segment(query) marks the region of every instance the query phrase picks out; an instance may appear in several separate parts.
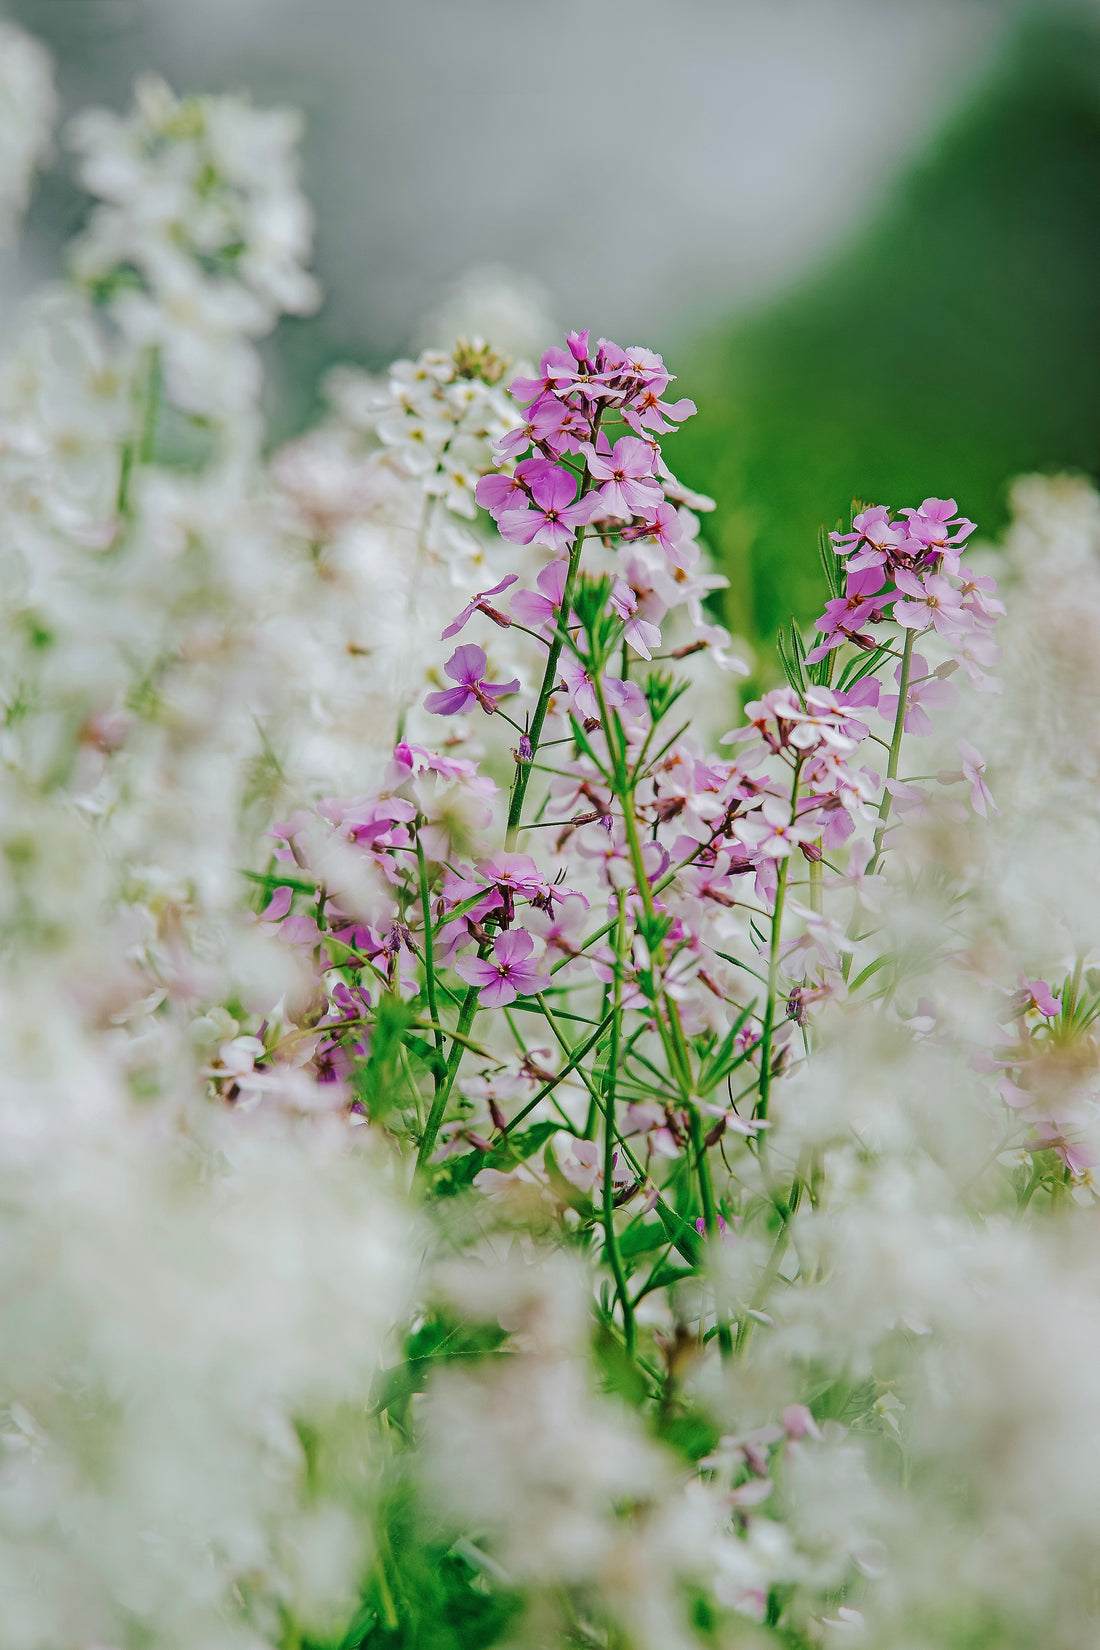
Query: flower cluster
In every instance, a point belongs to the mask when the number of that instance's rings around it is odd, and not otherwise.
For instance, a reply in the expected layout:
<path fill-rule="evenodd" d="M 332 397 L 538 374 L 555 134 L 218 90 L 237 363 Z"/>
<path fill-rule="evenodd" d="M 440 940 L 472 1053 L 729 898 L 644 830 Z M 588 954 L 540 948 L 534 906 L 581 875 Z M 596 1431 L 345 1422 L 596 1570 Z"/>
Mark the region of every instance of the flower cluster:
<path fill-rule="evenodd" d="M 1086 716 L 1100 648 L 1100 500 L 1083 482 L 1029 481 L 1005 553 L 1011 612 L 953 500 L 864 510 L 823 545 L 827 603 L 812 636 L 794 624 L 778 638 L 782 677 L 756 680 L 739 709 L 729 679 L 749 669 L 711 609 L 719 589 L 699 528 L 710 502 L 675 481 L 661 449 L 691 412 L 658 355 L 576 333 L 528 369 L 477 337 L 396 364 L 382 380 L 336 369 L 320 424 L 265 457 L 255 338 L 314 299 L 291 116 L 141 83 L 134 113 L 77 121 L 81 174 L 96 198 L 69 285 L 36 297 L 0 374 L 0 1058 L 0 1643 L 361 1649 L 381 1641 L 813 1649 L 861 1632 L 886 1650 L 923 1644 L 1075 1650 L 1095 1637 L 1100 1312 L 1093 1179 L 1100 1152 L 1097 746 Z M 0 30 L 0 74 L 23 54 L 25 105 L 0 108 L 0 148 L 21 180 L 42 142 L 47 101 L 40 49 Z"/>
<path fill-rule="evenodd" d="M 879 506 L 855 514 L 850 532 L 831 534 L 837 553 L 845 562 L 844 586 L 827 605 L 817 627 L 824 639 L 806 656 L 813 663 L 849 641 L 873 653 L 875 631 L 888 616 L 906 631 L 918 634 L 934 630 L 954 666 L 961 666 L 973 687 L 994 692 L 1002 685 L 982 668 L 997 662 L 998 652 L 990 633 L 1005 607 L 996 597 L 993 577 L 976 574 L 961 565 L 961 555 L 975 524 L 958 515 L 955 501 L 927 498 L 919 507 L 905 508 L 896 515 Z"/>
<path fill-rule="evenodd" d="M 246 340 L 267 334 L 281 313 L 306 314 L 316 307 L 320 291 L 305 265 L 312 243 L 312 213 L 299 189 L 296 149 L 301 129 L 300 116 L 289 110 L 258 111 L 240 97 L 178 99 L 162 79 L 149 75 L 137 81 L 133 114 L 123 119 L 106 110 L 87 111 L 69 127 L 69 142 L 81 157 L 79 179 L 100 201 L 73 252 L 74 269 L 82 280 L 110 293 L 113 314 L 132 343 L 157 349 L 173 396 L 190 412 L 227 419 L 240 414 L 253 402 L 259 378 L 259 362 Z"/>

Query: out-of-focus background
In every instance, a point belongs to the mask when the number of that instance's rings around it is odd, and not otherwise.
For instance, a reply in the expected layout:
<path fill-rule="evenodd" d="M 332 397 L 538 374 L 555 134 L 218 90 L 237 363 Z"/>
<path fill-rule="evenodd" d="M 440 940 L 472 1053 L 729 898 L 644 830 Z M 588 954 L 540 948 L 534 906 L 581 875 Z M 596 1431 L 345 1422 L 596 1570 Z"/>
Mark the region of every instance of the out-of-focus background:
<path fill-rule="evenodd" d="M 284 323 L 270 347 L 272 431 L 283 436 L 310 417 L 323 371 L 338 359 L 377 365 L 425 341 L 425 317 L 455 315 L 466 293 L 510 281 L 552 320 L 663 349 L 701 413 L 668 448 L 676 473 L 719 500 L 708 534 L 732 581 L 727 614 L 733 630 L 766 638 L 791 611 L 808 620 L 821 603 L 813 536 L 859 498 L 898 505 L 949 494 L 992 535 L 1004 521 L 1006 484 L 1023 469 L 1100 470 L 1100 5 L 1001 0 L 449 0 L 11 0 L 2 10 L 43 38 L 55 53 L 67 113 L 92 102 L 123 107 L 136 72 L 156 68 L 181 91 L 250 89 L 258 102 L 294 102 L 307 114 L 306 183 L 318 213 L 317 266 L 327 297 L 316 317 Z M 37 193 L 19 263 L 2 272 L 9 326 L 20 285 L 50 270 L 85 211 L 62 150 Z"/>

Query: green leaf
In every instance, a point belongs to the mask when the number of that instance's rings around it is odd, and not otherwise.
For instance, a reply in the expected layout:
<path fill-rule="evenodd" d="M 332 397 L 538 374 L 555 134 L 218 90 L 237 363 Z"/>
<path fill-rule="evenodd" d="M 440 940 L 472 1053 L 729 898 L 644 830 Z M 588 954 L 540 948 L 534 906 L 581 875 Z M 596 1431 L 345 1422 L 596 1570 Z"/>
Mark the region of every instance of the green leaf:
<path fill-rule="evenodd" d="M 704 1246 L 698 1232 L 660 1197 L 655 1208 L 669 1239 L 692 1266 L 699 1266 L 703 1261 Z"/>
<path fill-rule="evenodd" d="M 535 1154 L 562 1127 L 558 1122 L 544 1121 L 534 1125 L 529 1129 L 510 1136 L 487 1152 L 475 1150 L 459 1158 L 448 1160 L 442 1165 L 440 1177 L 436 1184 L 436 1190 L 445 1195 L 463 1190 L 471 1185 L 476 1175 L 484 1168 L 507 1171 Z"/>

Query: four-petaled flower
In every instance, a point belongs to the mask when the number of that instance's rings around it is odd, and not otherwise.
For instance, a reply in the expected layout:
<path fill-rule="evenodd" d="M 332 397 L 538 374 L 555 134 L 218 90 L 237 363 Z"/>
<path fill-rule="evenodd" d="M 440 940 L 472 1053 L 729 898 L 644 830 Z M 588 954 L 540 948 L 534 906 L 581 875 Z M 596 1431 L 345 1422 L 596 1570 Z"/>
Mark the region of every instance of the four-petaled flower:
<path fill-rule="evenodd" d="M 460 958 L 454 967 L 467 984 L 479 988 L 481 1005 L 492 1008 L 509 1006 L 518 996 L 534 994 L 544 989 L 550 980 L 529 961 L 535 948 L 531 934 L 522 929 L 512 929 L 494 936 L 492 959 L 471 956 Z"/>
<path fill-rule="evenodd" d="M 519 682 L 517 678 L 507 683 L 493 684 L 484 680 L 487 664 L 487 657 L 483 649 L 473 644 L 465 644 L 458 648 L 444 666 L 445 672 L 458 686 L 429 693 L 424 702 L 425 708 L 434 714 L 453 715 L 469 709 L 477 702 L 488 715 L 496 712 L 498 700 L 519 690 Z"/>
<path fill-rule="evenodd" d="M 556 553 L 569 548 L 576 530 L 590 519 L 596 502 L 593 495 L 577 498 L 577 480 L 570 472 L 557 466 L 551 466 L 530 481 L 532 507 L 504 510 L 498 518 L 497 524 L 502 537 L 513 543 L 542 545 Z"/>
<path fill-rule="evenodd" d="M 630 520 L 634 515 L 655 512 L 663 501 L 663 491 L 654 476 L 655 452 L 648 442 L 636 437 L 622 437 L 610 449 L 604 437 L 596 449 L 588 447 L 585 454 L 590 474 L 603 484 L 597 492 L 602 509 L 600 513 L 622 520 Z"/>
<path fill-rule="evenodd" d="M 451 623 L 443 630 L 441 639 L 448 639 L 461 631 L 472 616 L 474 612 L 480 610 L 502 628 L 507 628 L 512 623 L 511 619 L 488 605 L 488 598 L 499 594 L 517 581 L 519 575 L 513 574 L 507 575 L 495 585 L 483 591 L 477 592 Z"/>

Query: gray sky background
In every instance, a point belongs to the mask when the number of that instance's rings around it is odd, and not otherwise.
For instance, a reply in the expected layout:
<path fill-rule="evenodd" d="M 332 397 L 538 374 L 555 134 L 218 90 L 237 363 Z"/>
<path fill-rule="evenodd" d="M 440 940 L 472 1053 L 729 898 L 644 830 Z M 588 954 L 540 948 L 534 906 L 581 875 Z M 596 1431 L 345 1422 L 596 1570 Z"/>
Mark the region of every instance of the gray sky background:
<path fill-rule="evenodd" d="M 135 71 L 156 67 L 181 91 L 250 88 L 258 101 L 290 101 L 305 108 L 307 184 L 318 211 L 317 263 L 328 296 L 324 328 L 336 347 L 382 357 L 407 344 L 419 318 L 471 264 L 501 263 L 542 282 L 561 321 L 608 331 L 630 342 L 685 334 L 786 282 L 851 230 L 989 64 L 1017 7 L 1006 0 L 488 0 L 12 0 L 6 9 L 55 47 L 68 112 L 90 101 L 123 105 Z M 79 204 L 55 184 L 34 226 L 37 256 L 44 258 Z"/>

